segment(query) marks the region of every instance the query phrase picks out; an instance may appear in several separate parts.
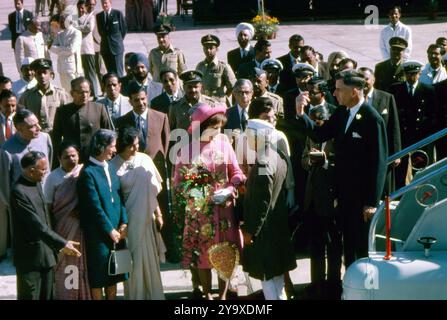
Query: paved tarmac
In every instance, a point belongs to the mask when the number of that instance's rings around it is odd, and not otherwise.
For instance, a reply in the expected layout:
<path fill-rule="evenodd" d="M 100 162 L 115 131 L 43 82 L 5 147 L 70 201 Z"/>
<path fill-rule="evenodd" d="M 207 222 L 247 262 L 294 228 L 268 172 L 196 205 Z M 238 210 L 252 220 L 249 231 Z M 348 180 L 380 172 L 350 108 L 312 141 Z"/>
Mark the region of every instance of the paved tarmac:
<path fill-rule="evenodd" d="M 272 40 L 273 57 L 278 57 L 288 52 L 288 38 L 295 33 L 301 34 L 307 43 L 323 54 L 326 59 L 332 51 L 344 50 L 354 59 L 358 61 L 358 66 L 365 66 L 373 68 L 381 59 L 379 47 L 379 36 L 382 26 L 374 31 L 365 28 L 363 21 L 366 16 L 355 20 L 330 20 L 318 21 L 304 20 L 285 23 L 281 25 L 276 39 Z M 194 26 L 190 15 L 183 18 L 175 17 L 174 21 L 177 30 L 171 34 L 172 43 L 185 52 L 188 67 L 193 69 L 204 57 L 200 42 L 201 36 L 209 33 L 217 35 L 221 41 L 219 57 L 226 61 L 226 52 L 236 47 L 237 43 L 234 32 L 235 25 L 200 25 Z M 438 37 L 447 35 L 447 18 L 444 16 L 433 22 L 423 18 L 402 19 L 406 24 L 410 25 L 413 31 L 413 49 L 412 58 L 426 63 L 426 48 Z M 14 55 L 10 45 L 10 35 L 7 25 L 7 15 L 13 11 L 13 1 L 0 1 L 0 60 L 3 65 L 4 74 L 10 77 L 13 81 L 19 79 L 19 75 L 16 69 Z M 171 264 L 162 264 L 162 279 L 167 299 L 187 299 L 191 290 L 190 272 L 181 269 L 179 265 Z M 16 284 L 15 271 L 10 259 L 0 262 L 0 299 L 16 299 Z M 129 33 L 125 39 L 125 47 L 127 51 L 147 53 L 151 48 L 157 46 L 155 35 L 149 33 Z M 297 260 L 298 267 L 290 273 L 297 290 L 301 293 L 304 286 L 310 282 L 309 259 L 301 258 Z M 261 289 L 260 282 L 256 280 L 247 281 L 239 267 L 236 281 L 241 297 Z M 113 7 L 124 11 L 124 0 L 113 0 Z M 25 1 L 26 9 L 34 10 L 34 1 Z M 169 1 L 169 13 L 175 13 L 175 1 Z M 118 295 L 122 297 L 123 291 L 120 285 Z M 217 283 L 215 273 L 213 282 Z M 381 21 L 382 25 L 387 22 Z"/>

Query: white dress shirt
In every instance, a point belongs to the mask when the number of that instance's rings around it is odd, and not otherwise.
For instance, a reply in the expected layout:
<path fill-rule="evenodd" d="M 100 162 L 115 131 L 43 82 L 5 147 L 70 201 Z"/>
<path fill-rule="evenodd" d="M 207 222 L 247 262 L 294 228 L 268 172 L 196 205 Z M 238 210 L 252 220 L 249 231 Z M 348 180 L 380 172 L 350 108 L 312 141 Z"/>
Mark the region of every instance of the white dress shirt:
<path fill-rule="evenodd" d="M 404 55 L 404 60 L 408 60 L 411 54 L 412 48 L 412 33 L 411 28 L 399 21 L 398 22 L 393 29 L 391 23 L 384 27 L 385 28 L 381 31 L 380 38 L 380 48 L 382 55 L 383 59 L 386 60 L 390 58 L 390 51 L 389 40 L 393 37 L 399 37 L 403 38 L 408 42 L 408 46 L 405 50 Z"/>
<path fill-rule="evenodd" d="M 437 69 L 433 69 L 429 63 L 427 63 L 421 73 L 419 80 L 420 82 L 428 85 L 432 85 L 447 79 L 447 73 L 445 67 L 441 66 Z M 435 75 L 433 76 L 434 71 L 436 71 Z"/>
<path fill-rule="evenodd" d="M 364 102 L 364 98 L 362 97 L 358 104 L 357 104 L 353 107 L 349 109 L 349 113 L 350 113 L 348 120 L 346 124 L 345 133 L 346 133 L 348 129 L 354 118 L 359 110 L 361 106 Z"/>

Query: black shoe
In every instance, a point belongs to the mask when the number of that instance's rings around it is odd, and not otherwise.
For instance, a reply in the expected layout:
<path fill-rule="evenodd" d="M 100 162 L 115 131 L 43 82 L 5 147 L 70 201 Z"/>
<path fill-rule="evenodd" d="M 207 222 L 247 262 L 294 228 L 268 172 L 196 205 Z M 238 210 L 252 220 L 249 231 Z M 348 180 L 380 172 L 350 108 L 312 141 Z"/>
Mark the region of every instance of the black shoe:
<path fill-rule="evenodd" d="M 192 292 L 192 296 L 191 299 L 196 300 L 202 300 L 204 299 L 203 294 L 203 292 L 198 288 L 194 288 Z"/>

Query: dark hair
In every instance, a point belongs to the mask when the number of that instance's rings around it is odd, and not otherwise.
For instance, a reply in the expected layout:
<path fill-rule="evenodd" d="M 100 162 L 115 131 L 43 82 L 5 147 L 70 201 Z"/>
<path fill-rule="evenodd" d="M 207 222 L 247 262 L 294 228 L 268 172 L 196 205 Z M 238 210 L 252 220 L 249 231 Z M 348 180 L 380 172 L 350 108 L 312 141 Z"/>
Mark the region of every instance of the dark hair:
<path fill-rule="evenodd" d="M 104 74 L 102 77 L 101 81 L 104 86 L 105 86 L 107 81 L 111 78 L 116 78 L 120 84 L 121 82 L 121 81 L 119 77 L 116 73 L 112 72 L 107 72 L 109 73 Z"/>
<path fill-rule="evenodd" d="M 267 113 L 274 109 L 273 106 L 273 102 L 270 98 L 266 97 L 258 97 L 251 101 L 251 102 L 249 106 L 248 114 L 250 119 L 257 119 L 263 113 Z"/>
<path fill-rule="evenodd" d="M 436 44 L 443 45 L 442 43 L 445 41 L 447 41 L 447 38 L 445 37 L 440 37 L 436 39 Z"/>
<path fill-rule="evenodd" d="M 0 84 L 5 84 L 11 82 L 13 81 L 9 78 L 5 76 L 0 76 Z"/>
<path fill-rule="evenodd" d="M 427 53 L 429 53 L 433 48 L 438 49 L 440 49 L 440 53 L 441 55 L 445 55 L 446 52 L 443 46 L 439 44 L 431 44 L 428 46 Z"/>
<path fill-rule="evenodd" d="M 37 151 L 30 151 L 24 155 L 20 161 L 21 168 L 24 169 L 29 168 L 27 167 L 35 166 L 39 160 L 47 158 L 46 157 L 46 156 L 43 152 Z"/>
<path fill-rule="evenodd" d="M 17 98 L 16 94 L 11 90 L 5 89 L 1 91 L 0 96 L 0 101 L 2 101 L 4 99 L 8 99 L 12 97 L 15 97 L 17 100 Z"/>
<path fill-rule="evenodd" d="M 58 152 L 58 156 L 59 158 L 62 157 L 63 152 L 69 148 L 74 148 L 78 153 L 78 155 L 80 151 L 78 145 L 73 142 L 69 140 L 66 140 L 62 141 L 59 147 Z"/>
<path fill-rule="evenodd" d="M 113 131 L 106 129 L 99 129 L 93 136 L 90 142 L 89 151 L 90 156 L 91 156 L 95 157 L 100 155 L 105 151 L 106 147 L 110 145 L 116 138 L 116 133 Z"/>
<path fill-rule="evenodd" d="M 55 15 L 51 16 L 50 21 L 50 23 L 54 21 L 58 22 L 59 23 L 61 16 L 59 13 L 57 14 L 53 14 Z"/>
<path fill-rule="evenodd" d="M 339 80 L 341 79 L 345 85 L 354 87 L 359 89 L 363 89 L 365 86 L 365 80 L 363 76 L 360 72 L 353 69 L 347 69 L 337 73 L 335 76 L 335 80 Z"/>
<path fill-rule="evenodd" d="M 327 80 L 326 82 L 323 78 L 314 76 L 309 80 L 307 84 L 313 86 L 317 86 L 318 90 L 320 90 L 325 96 L 328 89 Z"/>
<path fill-rule="evenodd" d="M 309 112 L 309 116 L 312 117 L 312 116 L 316 118 L 318 120 L 328 120 L 330 116 L 330 112 L 327 106 L 323 105 L 320 105 L 316 107 L 311 109 Z M 318 118 L 317 116 L 318 114 Z"/>
<path fill-rule="evenodd" d="M 74 91 L 76 87 L 80 86 L 83 83 L 88 83 L 89 85 L 89 87 L 91 87 L 90 82 L 86 77 L 82 76 L 71 80 L 70 84 L 71 86 L 71 90 L 73 90 Z"/>
<path fill-rule="evenodd" d="M 13 118 L 13 122 L 15 127 L 17 128 L 17 126 L 23 123 L 25 123 L 25 119 L 35 114 L 29 110 L 24 108 L 22 109 L 17 110 Z"/>
<path fill-rule="evenodd" d="M 77 4 L 77 8 L 78 7 L 82 5 L 87 5 L 87 1 L 85 0 L 78 0 Z"/>
<path fill-rule="evenodd" d="M 200 136 L 208 127 L 221 123 L 222 125 L 222 127 L 224 127 L 227 121 L 227 118 L 225 114 L 223 113 L 217 113 L 207 119 L 200 124 Z"/>
<path fill-rule="evenodd" d="M 254 47 L 255 52 L 261 52 L 263 51 L 265 47 L 269 47 L 271 46 L 271 42 L 267 40 L 263 39 L 261 39 L 257 41 Z"/>
<path fill-rule="evenodd" d="M 118 135 L 116 145 L 117 153 L 120 153 L 124 151 L 126 147 L 130 146 L 134 144 L 136 137 L 137 139 L 140 135 L 140 134 L 139 130 L 134 127 L 127 126 L 120 128 L 118 131 Z"/>
<path fill-rule="evenodd" d="M 374 75 L 374 71 L 371 68 L 367 67 L 361 67 L 357 70 L 363 74 L 365 72 L 369 72 L 373 75 Z"/>
<path fill-rule="evenodd" d="M 388 11 L 388 13 L 389 13 L 395 10 L 399 10 L 398 11 L 401 15 L 402 11 L 401 7 L 397 5 L 394 5 L 390 7 Z"/>
<path fill-rule="evenodd" d="M 173 73 L 176 78 L 178 75 L 176 71 L 174 69 L 170 68 L 165 68 L 161 70 L 159 74 L 160 80 L 165 74 L 169 73 Z"/>
<path fill-rule="evenodd" d="M 322 53 L 318 52 L 316 52 L 316 54 L 319 58 L 319 59 L 321 62 L 324 61 L 324 55 Z"/>
<path fill-rule="evenodd" d="M 338 65 L 339 67 L 346 64 L 350 62 L 353 64 L 353 68 L 356 69 L 357 67 L 357 62 L 354 60 L 350 58 L 343 58 L 343 59 L 339 61 Z"/>
<path fill-rule="evenodd" d="M 313 53 L 315 54 L 315 51 L 313 47 L 308 45 L 306 45 L 301 48 L 301 52 L 303 53 L 308 50 L 309 50 Z"/>
<path fill-rule="evenodd" d="M 295 34 L 293 35 L 289 38 L 289 44 L 290 44 L 295 41 L 297 42 L 304 41 L 304 39 L 301 35 Z"/>

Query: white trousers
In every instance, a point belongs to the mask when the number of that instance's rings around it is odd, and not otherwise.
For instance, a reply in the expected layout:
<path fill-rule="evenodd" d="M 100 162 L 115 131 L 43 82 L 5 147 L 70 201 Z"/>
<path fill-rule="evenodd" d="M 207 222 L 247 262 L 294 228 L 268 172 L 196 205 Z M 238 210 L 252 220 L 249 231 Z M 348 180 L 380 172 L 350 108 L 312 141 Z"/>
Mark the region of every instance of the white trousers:
<path fill-rule="evenodd" d="M 287 297 L 285 291 L 284 275 L 280 275 L 272 278 L 270 280 L 262 281 L 261 282 L 265 300 L 287 300 Z"/>

